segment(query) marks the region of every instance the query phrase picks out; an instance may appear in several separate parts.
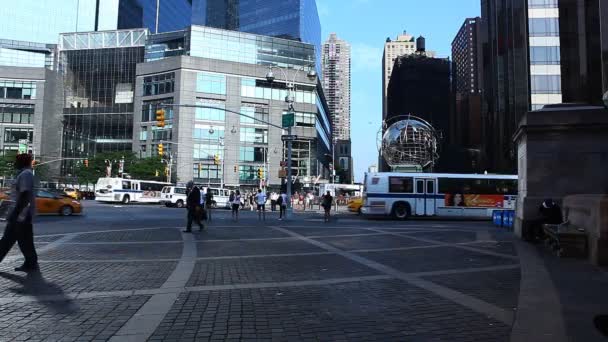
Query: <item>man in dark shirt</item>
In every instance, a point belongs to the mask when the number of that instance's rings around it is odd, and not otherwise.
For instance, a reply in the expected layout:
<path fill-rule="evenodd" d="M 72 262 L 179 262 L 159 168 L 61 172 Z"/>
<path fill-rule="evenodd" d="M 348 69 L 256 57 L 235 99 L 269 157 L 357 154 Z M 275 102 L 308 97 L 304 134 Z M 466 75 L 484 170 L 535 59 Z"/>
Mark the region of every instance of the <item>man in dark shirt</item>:
<path fill-rule="evenodd" d="M 191 181 L 186 185 L 188 195 L 187 196 L 187 226 L 185 232 L 192 233 L 192 222 L 194 221 L 198 224 L 201 231 L 204 229 L 204 225 L 202 224 L 201 219 L 202 208 L 200 207 L 201 197 L 200 191 Z"/>
<path fill-rule="evenodd" d="M 35 209 L 34 177 L 32 170 L 32 157 L 28 154 L 21 154 L 16 157 L 15 167 L 19 170 L 13 185 L 11 195 L 14 206 L 9 211 L 7 222 L 3 237 L 0 241 L 0 261 L 2 261 L 16 241 L 25 259 L 23 266 L 15 268 L 16 271 L 20 271 L 29 272 L 38 270 L 38 262 L 33 239 L 33 226 L 32 222 Z"/>

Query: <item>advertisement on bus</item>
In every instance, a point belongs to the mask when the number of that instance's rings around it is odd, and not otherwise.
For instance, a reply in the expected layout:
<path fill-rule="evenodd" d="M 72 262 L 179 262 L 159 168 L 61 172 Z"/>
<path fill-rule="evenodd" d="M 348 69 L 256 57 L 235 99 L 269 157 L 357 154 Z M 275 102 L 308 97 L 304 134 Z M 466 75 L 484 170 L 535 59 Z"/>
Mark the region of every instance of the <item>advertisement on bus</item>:
<path fill-rule="evenodd" d="M 455 193 L 453 194 L 445 194 L 444 198 L 445 200 L 445 205 L 449 207 L 470 207 L 493 208 L 491 207 L 501 208 L 503 207 L 504 199 L 504 195 L 486 194 L 469 194 Z"/>

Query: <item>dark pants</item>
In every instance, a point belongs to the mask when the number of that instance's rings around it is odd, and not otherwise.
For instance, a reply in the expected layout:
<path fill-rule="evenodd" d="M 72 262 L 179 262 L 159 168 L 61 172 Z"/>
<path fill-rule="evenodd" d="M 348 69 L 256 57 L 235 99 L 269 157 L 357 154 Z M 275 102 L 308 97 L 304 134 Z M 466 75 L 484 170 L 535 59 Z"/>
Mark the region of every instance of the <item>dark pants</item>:
<path fill-rule="evenodd" d="M 285 216 L 286 206 L 281 205 L 279 206 L 280 210 L 280 218 L 283 218 Z"/>
<path fill-rule="evenodd" d="M 24 265 L 29 266 L 33 266 L 37 264 L 38 259 L 33 240 L 33 226 L 30 220 L 25 222 L 8 222 L 1 240 L 0 241 L 0 261 L 2 261 L 17 241 L 17 243 L 25 259 Z"/>
<path fill-rule="evenodd" d="M 271 211 L 276 211 L 276 200 L 271 200 Z"/>
<path fill-rule="evenodd" d="M 193 221 L 197 223 L 199 225 L 200 229 L 201 229 L 205 228 L 201 222 L 200 214 L 198 213 L 197 212 L 196 208 L 188 208 L 187 223 L 187 230 L 191 230 Z"/>

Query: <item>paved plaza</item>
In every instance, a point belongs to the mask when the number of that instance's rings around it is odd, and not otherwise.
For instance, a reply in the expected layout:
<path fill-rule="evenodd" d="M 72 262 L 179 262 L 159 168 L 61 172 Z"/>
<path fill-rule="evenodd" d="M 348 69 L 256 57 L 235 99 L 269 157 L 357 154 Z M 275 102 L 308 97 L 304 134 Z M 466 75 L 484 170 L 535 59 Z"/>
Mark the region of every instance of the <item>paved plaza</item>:
<path fill-rule="evenodd" d="M 47 217 L 38 219 L 36 240 L 42 272 L 25 275 L 11 270 L 22 261 L 16 247 L 0 267 L 0 341 L 363 341 L 584 341 L 604 340 L 593 324 L 594 315 L 608 313 L 607 299 L 592 292 L 576 295 L 576 282 L 569 274 L 596 287 L 599 294 L 608 282 L 606 273 L 583 262 L 557 259 L 535 247 L 515 240 L 513 234 L 484 222 L 414 220 L 410 221 L 366 220 L 354 215 L 343 214 L 327 225 L 316 212 L 299 214 L 289 221 L 279 221 L 273 212 L 261 223 L 252 212 L 243 212 L 240 223 L 232 222 L 228 212 L 214 211 L 214 220 L 204 232 L 182 233 L 185 210 L 145 206 L 121 207 L 87 203 L 87 214 L 81 217 L 63 218 Z"/>

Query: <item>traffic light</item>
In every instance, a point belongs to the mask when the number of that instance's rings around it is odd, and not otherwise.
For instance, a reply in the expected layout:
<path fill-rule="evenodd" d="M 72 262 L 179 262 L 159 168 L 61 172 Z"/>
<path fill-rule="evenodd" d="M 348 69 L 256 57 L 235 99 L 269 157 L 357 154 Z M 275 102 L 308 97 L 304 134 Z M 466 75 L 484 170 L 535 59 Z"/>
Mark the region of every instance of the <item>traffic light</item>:
<path fill-rule="evenodd" d="M 234 172 L 236 173 L 238 170 L 238 168 L 236 164 L 234 167 Z"/>
<path fill-rule="evenodd" d="M 200 162 L 198 165 L 198 172 L 200 173 L 202 170 L 202 165 Z"/>
<path fill-rule="evenodd" d="M 257 173 L 259 179 L 263 179 L 264 175 L 264 172 L 262 168 L 258 168 Z"/>
<path fill-rule="evenodd" d="M 156 115 L 157 127 L 161 127 L 161 128 L 165 127 L 165 110 L 163 109 L 159 109 L 157 110 L 156 111 Z"/>
<path fill-rule="evenodd" d="M 164 153 L 164 147 L 162 143 L 159 143 L 158 146 L 158 152 L 159 156 L 161 156 L 162 157 Z"/>
<path fill-rule="evenodd" d="M 220 165 L 220 158 L 219 154 L 216 154 L 214 157 L 214 164 L 216 165 Z"/>
<path fill-rule="evenodd" d="M 157 170 L 155 170 L 155 177 L 159 177 L 159 171 Z"/>
<path fill-rule="evenodd" d="M 84 161 L 84 165 L 87 169 L 89 166 L 89 161 L 90 160 L 86 159 Z"/>

